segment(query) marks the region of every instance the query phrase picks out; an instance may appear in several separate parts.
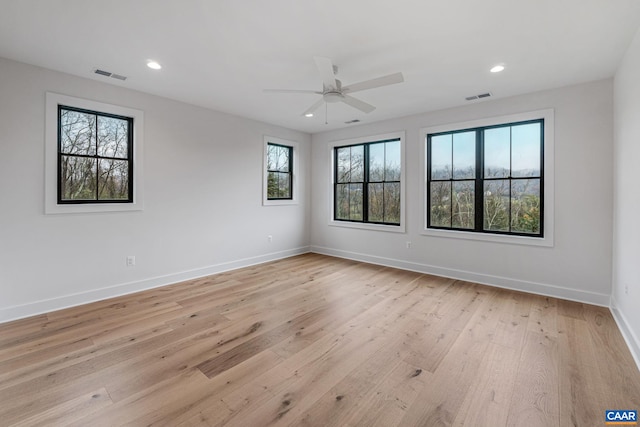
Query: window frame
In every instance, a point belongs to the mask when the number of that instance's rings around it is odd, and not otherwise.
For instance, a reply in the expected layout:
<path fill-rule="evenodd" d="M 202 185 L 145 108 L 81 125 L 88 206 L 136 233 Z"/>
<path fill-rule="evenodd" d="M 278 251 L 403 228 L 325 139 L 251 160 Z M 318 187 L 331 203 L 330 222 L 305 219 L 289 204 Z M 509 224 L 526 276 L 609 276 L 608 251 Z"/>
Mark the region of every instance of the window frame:
<path fill-rule="evenodd" d="M 271 201 L 276 200 L 293 200 L 293 147 L 289 145 L 280 144 L 272 142 L 268 142 L 267 145 L 267 188 L 267 200 Z M 289 197 L 270 197 L 268 193 L 268 177 L 270 173 L 284 174 L 287 176 L 289 183 Z M 268 168 L 269 147 L 275 147 L 284 148 L 288 150 L 288 166 L 287 164 L 288 171 L 283 171 L 271 169 Z"/>
<path fill-rule="evenodd" d="M 554 195 L 553 191 L 554 173 L 554 109 L 548 109 L 451 124 L 429 127 L 420 129 L 421 167 L 422 172 L 421 187 L 421 204 L 423 211 L 423 223 L 421 234 L 434 237 L 455 238 L 514 244 L 552 247 L 554 243 Z M 540 191 L 543 198 L 541 205 L 541 223 L 542 236 L 508 232 L 467 230 L 458 228 L 435 228 L 429 227 L 430 216 L 429 205 L 430 192 L 429 187 L 430 175 L 430 166 L 427 160 L 427 136 L 433 135 L 499 127 L 536 121 L 542 120 L 543 143 L 541 161 L 542 166 Z M 475 183 L 480 176 L 480 183 L 484 183 L 483 171 L 476 171 Z"/>
<path fill-rule="evenodd" d="M 328 193 L 330 201 L 329 206 L 329 225 L 332 226 L 391 232 L 404 233 L 406 228 L 405 212 L 406 200 L 405 132 L 403 131 L 389 133 L 344 140 L 335 141 L 328 144 L 329 166 L 329 188 Z M 387 223 L 369 222 L 350 220 L 335 219 L 336 197 L 337 174 L 336 153 L 338 148 L 379 143 L 398 140 L 400 144 L 400 224 L 396 225 Z M 366 169 L 369 165 L 366 165 L 363 178 L 363 189 L 368 183 Z M 363 199 L 363 213 L 367 208 L 364 204 Z"/>
<path fill-rule="evenodd" d="M 144 113 L 140 110 L 55 93 L 47 92 L 45 98 L 45 197 L 44 206 L 45 214 L 66 214 L 135 211 L 143 210 L 143 201 L 144 195 L 142 182 L 143 174 L 143 166 L 142 157 L 144 141 L 143 135 L 144 125 Z M 130 130 L 131 151 L 128 158 L 133 173 L 129 176 L 130 184 L 130 201 L 112 200 L 60 201 L 60 185 L 59 160 L 60 154 L 59 123 L 59 110 L 60 106 L 75 110 L 82 110 L 107 116 L 113 116 L 121 118 L 131 118 L 133 126 Z"/>
<path fill-rule="evenodd" d="M 265 135 L 263 138 L 263 199 L 262 206 L 275 206 L 294 205 L 298 204 L 299 194 L 298 163 L 299 163 L 299 143 L 295 141 L 287 140 L 281 138 Z M 286 147 L 290 148 L 292 154 L 289 159 L 290 163 L 291 198 L 286 198 L 270 199 L 268 196 L 268 148 L 269 144 Z"/>
<path fill-rule="evenodd" d="M 133 117 L 124 116 L 101 112 L 101 111 L 90 110 L 59 104 L 58 105 L 58 115 L 57 134 L 58 142 L 57 149 L 58 153 L 57 160 L 57 204 L 85 204 L 108 203 L 133 203 L 134 175 L 134 163 L 133 158 L 134 148 L 133 137 L 134 121 Z M 128 164 L 128 195 L 127 199 L 100 199 L 97 191 L 100 182 L 96 181 L 96 199 L 62 199 L 62 156 L 68 156 L 84 158 L 91 158 L 96 160 L 96 168 L 98 168 L 97 162 L 102 159 L 122 160 L 126 160 Z M 127 121 L 128 124 L 127 158 L 117 158 L 102 156 L 98 154 L 97 149 L 95 155 L 78 155 L 62 152 L 62 110 L 77 112 L 96 116 L 96 142 L 97 136 L 98 117 L 114 118 Z M 96 179 L 98 178 L 98 173 L 96 173 Z"/>

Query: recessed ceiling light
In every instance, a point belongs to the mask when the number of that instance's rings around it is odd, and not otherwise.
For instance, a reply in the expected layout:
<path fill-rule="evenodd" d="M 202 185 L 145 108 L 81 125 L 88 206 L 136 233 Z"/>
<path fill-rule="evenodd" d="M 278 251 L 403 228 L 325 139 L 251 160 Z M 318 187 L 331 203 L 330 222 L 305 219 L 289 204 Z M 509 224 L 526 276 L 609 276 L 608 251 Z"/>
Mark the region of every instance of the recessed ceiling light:
<path fill-rule="evenodd" d="M 309 118 L 314 116 L 314 114 L 312 113 L 308 113 L 304 115 L 306 116 L 304 117 L 308 117 Z"/>
<path fill-rule="evenodd" d="M 160 70 L 162 67 L 158 62 L 154 61 L 148 61 L 147 64 L 148 67 L 155 70 Z"/>
<path fill-rule="evenodd" d="M 490 69 L 490 72 L 495 73 L 497 73 L 503 71 L 505 69 L 504 65 L 498 64 L 500 65 L 496 65 Z"/>

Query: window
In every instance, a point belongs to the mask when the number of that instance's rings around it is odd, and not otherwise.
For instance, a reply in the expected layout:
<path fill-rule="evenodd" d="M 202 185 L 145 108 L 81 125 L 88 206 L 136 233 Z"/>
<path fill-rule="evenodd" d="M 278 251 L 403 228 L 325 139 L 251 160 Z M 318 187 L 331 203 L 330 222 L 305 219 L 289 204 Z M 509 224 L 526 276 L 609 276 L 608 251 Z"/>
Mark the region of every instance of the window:
<path fill-rule="evenodd" d="M 290 205 L 297 204 L 299 190 L 297 169 L 298 167 L 298 157 L 299 145 L 296 141 L 291 141 L 269 136 L 264 136 L 264 152 L 263 167 L 264 171 L 263 180 L 263 206 L 269 206 Z"/>
<path fill-rule="evenodd" d="M 139 110 L 73 97 L 51 93 L 46 93 L 45 153 L 45 214 L 129 211 L 141 210 L 143 206 L 142 174 L 143 170 L 142 153 L 143 145 L 144 113 Z"/>
<path fill-rule="evenodd" d="M 423 130 L 425 145 L 425 219 L 427 231 L 453 231 L 467 235 L 477 234 L 545 240 L 552 210 L 546 208 L 548 189 L 546 171 L 553 158 L 547 152 L 550 146 L 548 126 L 552 126 L 552 111 L 545 114 L 527 114 L 510 117 L 524 120 L 501 122 L 497 120 L 486 120 L 481 126 Z M 544 245 L 549 245 L 551 240 L 547 239 Z M 442 236 L 455 236 L 444 234 L 435 234 Z"/>
<path fill-rule="evenodd" d="M 391 226 L 397 230 L 402 224 L 403 210 L 403 143 L 404 135 L 398 134 L 372 138 L 363 142 L 341 144 L 333 146 L 333 225 L 352 224 L 370 224 L 374 226 Z"/>
<path fill-rule="evenodd" d="M 131 203 L 133 199 L 133 118 L 108 114 L 61 105 L 58 105 L 58 203 Z"/>
<path fill-rule="evenodd" d="M 293 196 L 293 147 L 272 143 L 267 143 L 267 200 L 291 200 Z"/>

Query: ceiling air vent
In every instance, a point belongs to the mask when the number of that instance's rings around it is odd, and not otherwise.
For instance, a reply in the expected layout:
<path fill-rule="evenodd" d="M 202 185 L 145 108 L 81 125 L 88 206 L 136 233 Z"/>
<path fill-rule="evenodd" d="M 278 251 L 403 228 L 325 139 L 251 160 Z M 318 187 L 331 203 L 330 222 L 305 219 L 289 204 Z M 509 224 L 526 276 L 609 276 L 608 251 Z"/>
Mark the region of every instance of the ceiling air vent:
<path fill-rule="evenodd" d="M 96 75 L 97 74 L 107 77 L 111 77 L 119 80 L 124 81 L 128 78 L 127 77 L 122 75 L 117 74 L 107 71 L 99 69 L 97 69 L 94 71 Z"/>
<path fill-rule="evenodd" d="M 489 92 L 485 93 L 484 93 L 467 97 L 465 99 L 468 101 L 470 101 L 485 98 L 492 96 L 493 95 Z"/>
<path fill-rule="evenodd" d="M 360 120 L 358 119 L 352 119 L 354 120 L 346 121 L 345 124 L 351 124 L 360 122 Z"/>

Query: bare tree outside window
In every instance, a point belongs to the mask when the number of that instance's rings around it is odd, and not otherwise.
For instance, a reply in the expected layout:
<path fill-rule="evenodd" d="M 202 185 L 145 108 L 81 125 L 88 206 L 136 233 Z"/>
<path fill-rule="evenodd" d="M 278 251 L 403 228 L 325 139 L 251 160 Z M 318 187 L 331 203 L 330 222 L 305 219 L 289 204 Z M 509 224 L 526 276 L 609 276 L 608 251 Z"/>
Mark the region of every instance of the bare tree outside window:
<path fill-rule="evenodd" d="M 286 146 L 272 143 L 267 143 L 267 200 L 273 200 L 292 199 L 293 191 L 293 147 Z"/>
<path fill-rule="evenodd" d="M 543 142 L 543 119 L 533 121 L 431 135 L 427 135 L 427 156 L 428 172 L 427 181 L 428 227 L 471 231 L 525 235 L 542 237 L 543 166 L 542 162 Z"/>
<path fill-rule="evenodd" d="M 334 195 L 335 199 L 334 214 L 334 219 L 338 220 L 395 225 L 399 225 L 401 220 L 401 143 L 399 139 L 388 140 L 335 148 L 335 180 Z"/>
<path fill-rule="evenodd" d="M 82 110 L 59 105 L 58 133 L 59 137 L 58 160 L 59 180 L 58 203 L 132 202 L 132 133 L 133 119 L 129 118 L 109 115 L 93 111 Z"/>

